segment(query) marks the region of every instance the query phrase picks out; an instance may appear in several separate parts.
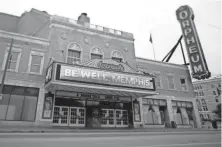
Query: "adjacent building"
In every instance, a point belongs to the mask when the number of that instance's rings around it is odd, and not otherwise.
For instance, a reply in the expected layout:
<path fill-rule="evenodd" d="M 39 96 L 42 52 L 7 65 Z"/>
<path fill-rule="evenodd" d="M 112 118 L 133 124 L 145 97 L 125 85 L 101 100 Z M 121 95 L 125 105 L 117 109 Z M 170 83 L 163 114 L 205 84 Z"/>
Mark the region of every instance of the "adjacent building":
<path fill-rule="evenodd" d="M 51 15 L 46 12 L 33 9 L 29 12 L 26 12 L 19 17 L 6 14 L 0 13 L 0 67 L 1 65 L 0 77 L 2 77 L 10 45 L 13 38 L 14 40 L 12 50 L 9 60 L 3 94 L 3 98 L 0 102 L 0 125 L 7 125 L 66 126 L 72 127 L 107 128 L 129 127 L 133 128 L 142 127 L 200 127 L 200 120 L 195 99 L 194 98 L 194 92 L 188 68 L 186 66 L 139 58 L 135 56 L 134 39 L 133 34 L 122 31 L 91 24 L 90 19 L 84 12 L 75 20 L 55 15 Z"/>
<path fill-rule="evenodd" d="M 221 104 L 221 75 L 217 76 L 214 76 L 209 79 L 200 81 L 193 81 L 193 85 L 195 94 L 195 97 L 199 113 L 202 123 L 203 127 L 212 127 L 212 125 L 211 120 L 218 119 L 217 115 L 216 115 L 212 112 L 217 109 L 218 108 L 216 108 L 218 104 Z"/>

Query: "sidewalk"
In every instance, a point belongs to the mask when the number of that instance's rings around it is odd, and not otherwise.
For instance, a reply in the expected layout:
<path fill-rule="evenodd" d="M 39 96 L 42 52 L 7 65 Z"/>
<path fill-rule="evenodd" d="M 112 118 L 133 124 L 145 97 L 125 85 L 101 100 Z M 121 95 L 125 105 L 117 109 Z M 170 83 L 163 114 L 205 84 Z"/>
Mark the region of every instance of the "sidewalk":
<path fill-rule="evenodd" d="M 221 129 L 216 129 L 218 130 L 211 128 L 191 128 L 187 129 L 183 128 L 175 128 L 177 129 L 169 128 L 101 128 L 97 129 L 83 128 L 77 128 L 59 127 L 13 127 L 7 126 L 5 127 L 0 127 L 0 133 L 73 133 L 90 133 L 109 132 L 178 132 L 197 131 L 221 131 Z"/>

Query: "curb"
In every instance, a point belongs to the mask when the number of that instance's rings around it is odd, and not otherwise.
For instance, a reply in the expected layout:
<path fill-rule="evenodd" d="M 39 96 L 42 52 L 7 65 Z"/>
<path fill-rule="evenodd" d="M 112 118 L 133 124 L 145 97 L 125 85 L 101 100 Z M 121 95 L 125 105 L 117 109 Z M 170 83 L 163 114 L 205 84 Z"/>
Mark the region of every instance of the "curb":
<path fill-rule="evenodd" d="M 40 129 L 34 130 L 36 129 L 24 130 L 18 130 L 20 129 L 12 130 L 5 130 L 7 129 L 1 130 L 0 128 L 0 133 L 107 133 L 105 132 L 110 133 L 126 132 L 124 133 L 131 132 L 145 132 L 149 133 L 154 132 L 179 132 L 177 133 L 186 132 L 218 132 L 222 130 L 220 129 L 192 129 L 165 129 L 161 130 L 153 129 L 142 129 L 122 130 L 118 129 L 120 130 L 84 130 L 78 129 L 72 130 L 74 129 L 66 130 L 62 129 L 60 130 L 56 129 L 54 130 Z"/>

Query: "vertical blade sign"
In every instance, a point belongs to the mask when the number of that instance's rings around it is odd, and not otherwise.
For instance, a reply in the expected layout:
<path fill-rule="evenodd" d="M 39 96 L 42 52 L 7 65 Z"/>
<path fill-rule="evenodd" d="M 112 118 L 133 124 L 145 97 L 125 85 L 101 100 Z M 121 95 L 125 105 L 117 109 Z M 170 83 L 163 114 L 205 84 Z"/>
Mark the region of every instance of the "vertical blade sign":
<path fill-rule="evenodd" d="M 176 14 L 177 18 L 180 23 L 182 30 L 186 47 L 192 72 L 192 77 L 199 80 L 209 78 L 211 75 L 211 73 L 209 72 L 205 57 L 201 45 L 197 32 L 194 22 L 194 15 L 192 10 L 189 6 L 185 5 L 186 6 L 181 6 L 181 7 L 177 9 Z"/>

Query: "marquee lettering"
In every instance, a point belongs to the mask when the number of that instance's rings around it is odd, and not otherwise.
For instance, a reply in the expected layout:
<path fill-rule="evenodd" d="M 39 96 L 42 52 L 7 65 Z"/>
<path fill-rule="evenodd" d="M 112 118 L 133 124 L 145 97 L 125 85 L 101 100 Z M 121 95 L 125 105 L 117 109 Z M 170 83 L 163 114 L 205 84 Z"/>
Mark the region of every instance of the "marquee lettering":
<path fill-rule="evenodd" d="M 86 82 L 93 83 L 100 83 L 112 85 L 126 86 L 133 87 L 144 88 L 149 89 L 153 89 L 154 87 L 153 82 L 153 78 L 140 75 L 130 75 L 119 73 L 112 72 L 102 71 L 95 69 L 77 67 L 63 66 L 62 64 L 60 71 L 60 79 L 62 79 Z"/>

